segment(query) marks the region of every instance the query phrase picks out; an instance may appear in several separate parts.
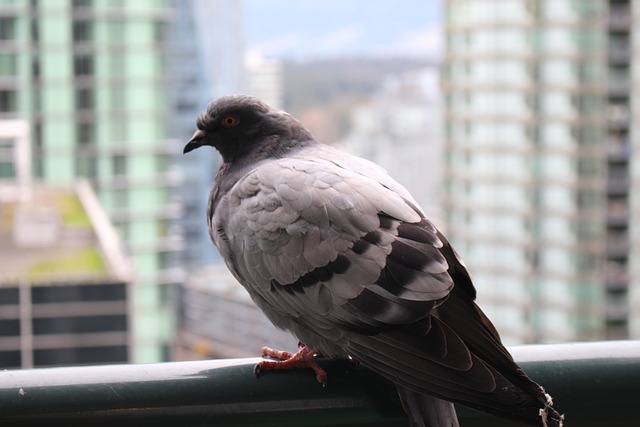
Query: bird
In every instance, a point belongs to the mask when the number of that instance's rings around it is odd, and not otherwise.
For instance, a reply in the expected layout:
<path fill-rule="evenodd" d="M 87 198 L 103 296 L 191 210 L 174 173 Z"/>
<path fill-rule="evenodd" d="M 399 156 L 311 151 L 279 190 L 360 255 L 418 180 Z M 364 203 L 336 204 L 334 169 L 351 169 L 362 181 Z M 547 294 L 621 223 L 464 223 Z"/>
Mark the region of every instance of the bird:
<path fill-rule="evenodd" d="M 530 425 L 562 427 L 564 418 L 554 407 L 550 395 L 524 373 L 501 342 L 500 334 L 475 302 L 476 291 L 467 268 L 451 244 L 417 204 L 409 192 L 377 164 L 320 142 L 293 116 L 248 95 L 225 95 L 211 101 L 196 120 L 197 130 L 183 148 L 184 155 L 201 146 L 213 146 L 223 158 L 209 196 L 206 218 L 210 237 L 224 259 L 227 267 L 275 327 L 289 331 L 301 342 L 295 354 L 263 347 L 263 356 L 270 356 L 256 366 L 256 372 L 294 367 L 312 367 L 319 382 L 326 384 L 327 378 L 315 357 L 353 360 L 395 383 L 411 426 L 440 427 L 459 426 L 454 402 Z"/>

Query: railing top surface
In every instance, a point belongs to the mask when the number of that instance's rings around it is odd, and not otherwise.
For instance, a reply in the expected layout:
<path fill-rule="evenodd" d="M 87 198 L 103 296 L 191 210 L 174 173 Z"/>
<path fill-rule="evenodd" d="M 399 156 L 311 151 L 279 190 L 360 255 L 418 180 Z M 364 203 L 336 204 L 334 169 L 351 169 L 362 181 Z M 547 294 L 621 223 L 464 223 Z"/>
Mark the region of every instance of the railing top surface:
<path fill-rule="evenodd" d="M 326 426 L 350 425 L 369 426 L 406 426 L 407 422 L 392 384 L 372 373 L 365 368 L 346 361 L 321 361 L 329 376 L 329 385 L 323 392 L 310 370 L 300 370 L 266 373 L 256 380 L 252 367 L 261 359 L 251 358 L 136 365 L 111 365 L 7 371 L 0 372 L 0 425 L 113 425 L 118 422 L 140 426 L 190 425 L 243 426 L 291 425 Z M 637 397 L 640 393 L 640 341 L 611 341 L 607 342 L 511 347 L 510 351 L 526 372 L 552 395 L 559 410 L 566 413 L 569 425 L 592 426 L 634 425 Z M 515 424 L 459 407 L 461 426 L 511 426 Z"/>

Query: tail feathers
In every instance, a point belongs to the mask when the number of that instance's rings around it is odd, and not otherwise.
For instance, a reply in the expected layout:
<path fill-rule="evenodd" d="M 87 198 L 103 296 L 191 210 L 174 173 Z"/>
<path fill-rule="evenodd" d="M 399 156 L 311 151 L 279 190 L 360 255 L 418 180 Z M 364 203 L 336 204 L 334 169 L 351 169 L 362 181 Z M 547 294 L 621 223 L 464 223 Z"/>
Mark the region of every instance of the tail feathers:
<path fill-rule="evenodd" d="M 398 392 L 404 409 L 408 416 L 410 423 L 410 427 L 459 427 L 459 424 L 453 403 L 425 394 L 419 393 L 403 387 L 398 386 Z M 553 402 L 548 394 L 545 394 L 547 400 L 547 404 L 539 410 L 538 419 L 534 420 L 521 420 L 528 424 L 535 425 L 542 427 L 563 427 L 564 423 L 564 416 L 555 411 L 552 406 Z M 504 416 L 507 414 L 500 414 Z"/>
<path fill-rule="evenodd" d="M 409 418 L 411 427 L 459 427 L 459 424 L 453 403 L 424 394 L 418 393 L 403 387 L 398 386 L 398 391 L 404 408 Z"/>

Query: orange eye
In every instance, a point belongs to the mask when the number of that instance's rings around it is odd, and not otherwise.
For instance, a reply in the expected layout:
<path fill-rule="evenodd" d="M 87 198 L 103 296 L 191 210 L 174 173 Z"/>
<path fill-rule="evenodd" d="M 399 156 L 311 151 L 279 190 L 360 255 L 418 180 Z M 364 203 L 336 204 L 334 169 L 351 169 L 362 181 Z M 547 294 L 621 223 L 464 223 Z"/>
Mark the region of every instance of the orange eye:
<path fill-rule="evenodd" d="M 229 116 L 225 116 L 222 121 L 222 124 L 226 127 L 234 127 L 238 125 L 239 124 L 239 120 L 236 116 L 230 115 Z"/>

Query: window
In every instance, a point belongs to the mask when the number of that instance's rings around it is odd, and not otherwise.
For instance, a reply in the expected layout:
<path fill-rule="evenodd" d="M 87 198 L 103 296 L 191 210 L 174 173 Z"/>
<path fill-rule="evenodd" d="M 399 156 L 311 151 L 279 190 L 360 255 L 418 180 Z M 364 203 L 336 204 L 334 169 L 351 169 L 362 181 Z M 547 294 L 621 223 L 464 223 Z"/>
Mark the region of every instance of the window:
<path fill-rule="evenodd" d="M 119 234 L 121 239 L 125 241 L 129 239 L 130 234 L 130 230 L 129 223 L 127 222 L 114 222 L 113 224 L 114 226 L 117 230 Z M 120 204 L 115 207 L 121 207 L 124 205 Z"/>
<path fill-rule="evenodd" d="M 72 29 L 72 40 L 75 42 L 87 42 L 93 40 L 93 25 L 91 21 L 81 20 L 77 20 L 73 22 Z"/>
<path fill-rule="evenodd" d="M 596 159 L 590 158 L 579 158 L 575 161 L 577 162 L 577 167 L 578 173 L 582 176 L 588 175 L 592 176 L 596 176 L 600 171 L 600 161 Z"/>
<path fill-rule="evenodd" d="M 576 220 L 572 226 L 577 238 L 582 239 L 592 238 L 596 238 L 600 237 L 601 233 L 601 228 L 600 224 L 590 221 L 582 219 L 582 220 Z"/>
<path fill-rule="evenodd" d="M 17 76 L 17 66 L 16 55 L 13 53 L 0 53 L 0 76 Z"/>
<path fill-rule="evenodd" d="M 167 68 L 167 59 L 166 55 L 161 54 L 157 54 L 154 59 L 156 71 L 161 74 L 166 72 Z"/>
<path fill-rule="evenodd" d="M 111 126 L 109 126 L 109 138 L 113 141 L 122 143 L 126 140 L 127 134 L 127 124 L 125 120 L 120 118 L 115 118 L 113 121 Z"/>
<path fill-rule="evenodd" d="M 3 369 L 7 369 L 20 368 L 21 366 L 21 354 L 20 350 L 10 350 L 8 351 L 0 351 L 0 365 Z"/>
<path fill-rule="evenodd" d="M 105 315 L 83 316 L 71 317 L 73 316 L 63 316 L 51 318 L 33 318 L 33 335 L 60 334 L 71 334 L 103 332 L 118 331 L 125 331 L 127 328 L 127 320 L 126 315 L 119 314 L 115 315 Z"/>
<path fill-rule="evenodd" d="M 44 162 L 43 155 L 44 151 L 43 146 L 43 131 L 41 122 L 36 122 L 33 126 L 32 140 L 33 148 L 33 170 L 34 176 L 39 178 L 43 178 L 44 174 Z M 35 98 L 35 93 L 39 94 L 41 91 L 35 91 L 34 96 Z"/>
<path fill-rule="evenodd" d="M 40 112 L 42 108 L 42 93 L 39 88 L 34 88 L 33 93 L 32 91 L 33 98 L 32 96 L 33 107 L 33 111 L 35 111 Z"/>
<path fill-rule="evenodd" d="M 77 155 L 75 160 L 76 162 L 75 167 L 76 171 L 76 175 L 89 178 L 97 178 L 97 170 L 98 166 L 96 157 L 90 154 L 81 154 Z"/>
<path fill-rule="evenodd" d="M 30 23 L 31 39 L 34 44 L 38 44 L 40 39 L 40 30 L 39 23 L 37 19 L 32 19 Z"/>
<path fill-rule="evenodd" d="M 576 203 L 579 208 L 593 208 L 601 206 L 601 199 L 600 195 L 597 191 L 589 190 L 579 190 L 575 195 Z"/>
<path fill-rule="evenodd" d="M 154 41 L 157 43 L 162 43 L 166 41 L 167 37 L 168 27 L 167 23 L 163 22 L 155 22 L 153 25 L 153 33 Z"/>
<path fill-rule="evenodd" d="M 160 173 L 166 172 L 167 171 L 169 167 L 170 157 L 167 155 L 160 154 L 155 157 L 155 172 Z"/>
<path fill-rule="evenodd" d="M 102 301 L 117 301 L 126 299 L 126 289 L 124 285 L 119 284 L 115 285 L 111 284 L 96 284 L 91 286 L 75 285 L 45 286 L 32 288 L 32 304 L 43 304 L 69 302 Z"/>
<path fill-rule="evenodd" d="M 91 144 L 95 143 L 95 123 L 79 123 L 77 126 L 77 142 L 82 145 Z"/>
<path fill-rule="evenodd" d="M 172 267 L 174 263 L 171 261 L 175 258 L 173 252 L 158 252 L 157 255 L 157 259 L 158 265 L 160 269 L 168 269 Z"/>
<path fill-rule="evenodd" d="M 127 166 L 126 157 L 123 155 L 114 155 L 112 158 L 112 169 L 113 175 L 125 175 L 127 170 Z"/>
<path fill-rule="evenodd" d="M 108 34 L 110 42 L 116 44 L 120 44 L 124 43 L 125 35 L 125 24 L 121 21 L 112 21 L 107 23 L 108 29 Z"/>
<path fill-rule="evenodd" d="M 94 90 L 90 89 L 76 89 L 76 110 L 93 110 L 95 106 L 95 94 Z"/>
<path fill-rule="evenodd" d="M 115 111 L 121 111 L 125 110 L 126 104 L 126 97 L 124 87 L 120 85 L 112 85 L 110 92 L 110 108 Z"/>
<path fill-rule="evenodd" d="M 118 208 L 127 207 L 128 205 L 128 191 L 125 189 L 116 189 L 118 190 L 113 190 L 112 199 L 114 207 Z M 122 236 L 125 240 L 129 238 L 129 233 L 128 224 L 123 225 L 127 228 L 119 227 L 122 234 Z"/>
<path fill-rule="evenodd" d="M 34 55 L 31 62 L 32 73 L 32 77 L 35 79 L 39 79 L 41 74 L 40 60 L 39 57 Z"/>
<path fill-rule="evenodd" d="M 44 349 L 38 349 L 34 350 L 34 366 L 68 365 L 77 364 L 123 363 L 127 361 L 127 346 L 123 345 L 121 346 L 83 347 Z"/>
<path fill-rule="evenodd" d="M 74 76 L 90 76 L 94 74 L 94 60 L 93 56 L 84 54 L 79 54 L 74 56 Z"/>
<path fill-rule="evenodd" d="M 17 95 L 15 90 L 0 90 L 0 113 L 15 112 L 17 111 Z"/>
<path fill-rule="evenodd" d="M 13 162 L 7 162 L 3 159 L 0 159 L 0 179 L 14 179 L 16 178 L 16 174 Z"/>
<path fill-rule="evenodd" d="M 15 27 L 16 19 L 12 17 L 0 17 L 0 40 L 11 40 L 15 39 Z"/>
<path fill-rule="evenodd" d="M 71 0 L 71 5 L 73 8 L 84 7 L 91 7 L 92 5 L 92 0 Z"/>
<path fill-rule="evenodd" d="M 585 125 L 582 127 L 576 129 L 577 139 L 581 145 L 598 145 L 602 142 L 603 136 L 600 128 L 596 126 L 590 125 Z"/>
<path fill-rule="evenodd" d="M 14 144 L 13 140 L 9 139 L 0 139 L 0 178 L 15 178 L 14 155 Z"/>
<path fill-rule="evenodd" d="M 20 299 L 19 298 L 19 292 L 18 288 L 0 288 L 0 306 L 5 305 L 15 305 L 19 304 Z"/>

